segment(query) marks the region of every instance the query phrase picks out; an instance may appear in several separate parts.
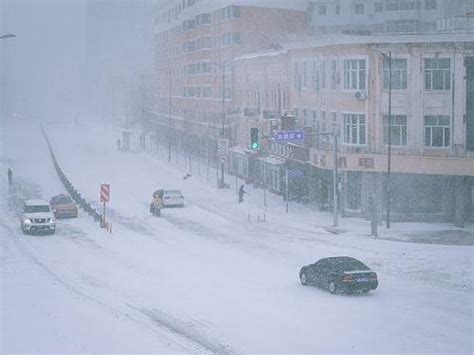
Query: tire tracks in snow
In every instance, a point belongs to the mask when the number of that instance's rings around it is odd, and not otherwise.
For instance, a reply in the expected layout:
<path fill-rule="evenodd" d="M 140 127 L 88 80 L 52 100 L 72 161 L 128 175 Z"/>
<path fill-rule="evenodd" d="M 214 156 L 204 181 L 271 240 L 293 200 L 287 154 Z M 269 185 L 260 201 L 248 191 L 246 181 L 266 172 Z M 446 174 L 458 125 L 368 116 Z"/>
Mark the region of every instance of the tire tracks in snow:
<path fill-rule="evenodd" d="M 209 339 L 199 332 L 189 330 L 177 320 L 156 309 L 149 310 L 141 308 L 126 302 L 127 308 L 139 314 L 133 314 L 116 306 L 111 305 L 105 301 L 88 294 L 61 277 L 35 255 L 18 237 L 11 227 L 2 220 L 0 220 L 0 226 L 6 233 L 8 237 L 25 257 L 47 274 L 52 280 L 80 298 L 81 300 L 93 303 L 97 305 L 112 315 L 126 319 L 152 332 L 161 339 L 168 337 L 162 333 L 158 331 L 157 326 L 171 334 L 173 338 L 173 345 L 177 347 L 187 349 L 198 353 L 233 354 L 237 353 L 228 346 L 221 344 L 213 339 Z M 139 316 L 143 315 L 152 322 L 151 324 Z"/>
<path fill-rule="evenodd" d="M 82 290 L 71 282 L 66 280 L 62 277 L 36 255 L 21 239 L 17 232 L 7 222 L 7 218 L 0 218 L 0 228 L 4 230 L 8 241 L 12 241 L 21 254 L 29 260 L 47 275 L 56 283 L 84 301 L 95 304 L 114 316 L 126 319 L 150 331 L 161 339 L 169 340 L 169 335 L 171 335 L 173 347 L 185 349 L 198 353 L 237 354 L 232 348 L 204 335 L 204 333 L 189 328 L 188 324 L 166 314 L 156 308 L 149 310 L 144 309 L 130 303 L 126 303 L 127 308 L 123 309 L 119 306 L 113 306 L 99 297 L 93 296 Z M 36 185 L 23 180 L 18 182 L 7 191 L 2 191 L 4 196 L 8 194 L 1 205 L 6 215 L 12 215 L 8 220 L 18 217 L 21 212 L 21 206 L 24 199 L 41 197 L 41 189 Z M 8 259 L 4 252 L 9 248 L 6 240 L 2 240 L 2 262 Z M 124 227 L 134 232 L 141 232 L 133 229 L 134 224 L 124 224 Z M 121 218 L 117 212 L 113 219 Z M 117 292 L 109 288 L 108 290 L 116 294 Z M 148 235 L 155 235 L 149 231 Z M 169 333 L 164 335 L 163 331 Z M 72 241 L 77 244 L 77 240 Z"/>

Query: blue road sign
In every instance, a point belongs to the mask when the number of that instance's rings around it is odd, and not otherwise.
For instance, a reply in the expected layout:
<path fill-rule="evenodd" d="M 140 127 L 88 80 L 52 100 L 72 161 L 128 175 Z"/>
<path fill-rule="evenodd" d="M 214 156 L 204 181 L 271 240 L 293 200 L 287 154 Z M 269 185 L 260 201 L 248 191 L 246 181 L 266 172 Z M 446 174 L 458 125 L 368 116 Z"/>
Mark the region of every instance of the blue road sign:
<path fill-rule="evenodd" d="M 304 132 L 302 131 L 280 131 L 275 134 L 274 139 L 274 140 L 279 142 L 298 141 L 304 141 Z"/>

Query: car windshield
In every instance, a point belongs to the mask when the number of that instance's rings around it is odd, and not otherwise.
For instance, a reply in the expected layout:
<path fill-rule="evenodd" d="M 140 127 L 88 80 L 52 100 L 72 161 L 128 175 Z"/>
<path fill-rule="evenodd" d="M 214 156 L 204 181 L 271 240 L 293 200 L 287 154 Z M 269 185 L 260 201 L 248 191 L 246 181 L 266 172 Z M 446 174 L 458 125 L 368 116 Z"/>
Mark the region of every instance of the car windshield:
<path fill-rule="evenodd" d="M 50 212 L 50 209 L 48 205 L 27 205 L 26 207 L 25 205 L 24 212 L 27 213 L 35 213 L 46 212 Z"/>
<path fill-rule="evenodd" d="M 336 271 L 354 271 L 365 270 L 369 270 L 369 269 L 366 265 L 359 261 L 354 259 L 339 259 L 332 262 Z"/>
<path fill-rule="evenodd" d="M 68 204 L 72 203 L 72 201 L 70 197 L 68 196 L 62 196 L 55 198 L 53 204 Z"/>

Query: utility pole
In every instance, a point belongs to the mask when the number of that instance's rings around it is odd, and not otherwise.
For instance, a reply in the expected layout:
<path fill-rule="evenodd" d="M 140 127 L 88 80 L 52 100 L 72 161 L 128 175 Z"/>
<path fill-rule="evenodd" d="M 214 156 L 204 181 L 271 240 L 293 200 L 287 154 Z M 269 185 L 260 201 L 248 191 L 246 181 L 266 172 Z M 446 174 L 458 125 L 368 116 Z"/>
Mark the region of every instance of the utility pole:
<path fill-rule="evenodd" d="M 392 105 L 392 57 L 391 49 L 388 54 L 388 55 L 376 49 L 372 50 L 383 58 L 383 63 L 382 70 L 384 75 L 385 62 L 388 62 L 388 128 L 388 136 L 387 167 L 387 179 L 385 187 L 386 205 L 386 228 L 390 230 L 390 223 L 391 201 L 391 164 L 392 126 L 392 117 L 391 113 Z M 384 89 L 386 85 L 382 84 L 382 92 Z"/>
<path fill-rule="evenodd" d="M 334 150 L 333 155 L 334 153 L 333 172 L 333 206 L 334 204 L 333 211 L 333 226 L 338 228 L 339 220 L 339 204 L 338 198 L 339 192 L 338 185 L 338 134 L 334 129 L 334 132 L 330 132 L 316 133 L 313 135 L 318 136 L 332 136 L 334 140 Z"/>
<path fill-rule="evenodd" d="M 387 183 L 386 187 L 387 191 L 386 192 L 387 199 L 386 222 L 386 228 L 389 229 L 390 227 L 390 221 L 391 199 L 391 134 L 392 128 L 391 105 L 392 83 L 392 60 L 391 51 L 389 51 L 388 59 L 389 69 L 388 97 L 388 144 L 387 167 Z"/>
<path fill-rule="evenodd" d="M 289 181 L 288 174 L 288 161 L 285 165 L 285 188 L 286 206 L 285 204 L 286 213 L 288 213 L 289 189 L 288 185 Z"/>
<path fill-rule="evenodd" d="M 145 150 L 146 146 L 145 139 L 145 131 L 146 133 L 145 124 L 145 74 L 141 73 L 142 95 L 142 140 L 143 149 Z"/>
<path fill-rule="evenodd" d="M 222 64 L 222 125 L 221 138 L 225 138 L 225 87 L 225 66 L 226 65 Z M 221 156 L 221 182 L 223 188 L 224 186 L 224 159 L 223 161 Z"/>
<path fill-rule="evenodd" d="M 168 135 L 168 162 L 171 163 L 171 128 L 172 116 L 171 118 L 172 112 L 172 78 L 171 67 L 169 70 L 169 116 Z"/>
<path fill-rule="evenodd" d="M 333 219 L 333 223 L 334 227 L 338 227 L 338 213 L 339 209 L 338 204 L 338 165 L 337 167 L 338 159 L 337 155 L 338 147 L 338 143 L 337 136 L 336 132 L 333 133 L 334 141 L 334 158 L 333 179 L 333 194 L 334 204 Z"/>

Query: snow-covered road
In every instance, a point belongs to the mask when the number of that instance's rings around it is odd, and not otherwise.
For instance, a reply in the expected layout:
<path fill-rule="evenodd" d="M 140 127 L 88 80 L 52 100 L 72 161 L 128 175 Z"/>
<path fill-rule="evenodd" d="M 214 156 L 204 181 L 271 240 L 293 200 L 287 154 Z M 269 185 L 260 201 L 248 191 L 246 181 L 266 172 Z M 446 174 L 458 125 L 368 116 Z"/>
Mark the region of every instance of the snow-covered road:
<path fill-rule="evenodd" d="M 204 174 L 183 181 L 184 164 L 169 164 L 158 155 L 115 151 L 115 131 L 96 126 L 48 125 L 47 130 L 60 165 L 82 195 L 97 202 L 100 183 L 111 184 L 111 201 L 107 209 L 113 224 L 113 235 L 107 234 L 83 213 L 78 219 L 59 221 L 57 235 L 42 237 L 23 236 L 18 226 L 17 206 L 26 197 L 49 197 L 62 191 L 38 125 L 15 124 L 2 129 L 1 169 L 11 166 L 14 171 L 14 185 L 10 191 L 3 183 L 0 227 L 2 242 L 2 352 L 118 352 L 270 352 L 303 353 L 330 352 L 357 353 L 380 352 L 454 352 L 471 353 L 473 349 L 473 291 L 472 247 L 417 244 L 368 239 L 356 233 L 333 235 L 322 227 L 330 225 L 330 217 L 293 204 L 287 216 L 280 198 L 269 195 L 269 207 L 265 209 L 267 223 L 255 223 L 256 214 L 263 215 L 259 190 L 253 190 L 244 204 L 237 204 L 234 190 L 218 190 L 206 183 Z M 374 293 L 361 296 L 334 296 L 315 288 L 304 288 L 298 281 L 299 268 L 324 256 L 351 255 L 362 260 L 379 273 L 380 287 Z M 154 218 L 147 213 L 151 192 L 160 187 L 182 189 L 186 200 L 185 208 L 163 210 L 163 218 Z M 345 222 L 344 227 L 357 229 L 361 221 Z"/>

